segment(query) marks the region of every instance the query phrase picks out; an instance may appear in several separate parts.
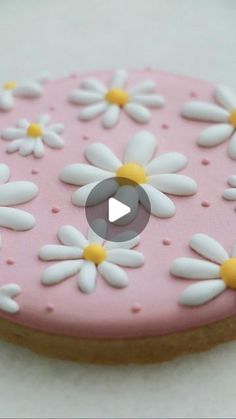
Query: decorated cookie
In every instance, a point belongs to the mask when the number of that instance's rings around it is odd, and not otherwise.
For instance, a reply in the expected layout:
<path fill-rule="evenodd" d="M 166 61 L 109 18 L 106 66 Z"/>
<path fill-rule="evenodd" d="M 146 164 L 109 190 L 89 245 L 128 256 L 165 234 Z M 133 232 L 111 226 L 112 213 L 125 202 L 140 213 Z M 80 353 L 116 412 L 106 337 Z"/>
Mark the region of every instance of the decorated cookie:
<path fill-rule="evenodd" d="M 235 312 L 236 278 L 235 226 L 236 221 L 235 140 L 235 98 L 230 89 L 199 80 L 146 69 L 135 71 L 124 70 L 79 74 L 48 82 L 41 97 L 36 100 L 18 99 L 17 88 L 9 85 L 10 96 L 0 99 L 15 107 L 11 112 L 0 112 L 0 227 L 2 238 L 0 253 L 0 337 L 25 346 L 41 354 L 66 359 L 110 363 L 163 361 L 185 353 L 205 350 L 218 343 L 236 338 Z M 149 212 L 149 221 L 139 233 L 127 223 L 118 224 L 122 216 L 116 214 L 111 222 L 109 202 L 111 196 L 119 210 L 133 211 L 125 199 L 136 196 L 138 219 L 140 207 Z M 93 224 L 86 216 L 89 198 L 94 189 L 109 179 L 109 188 L 101 190 L 95 208 Z M 112 223 L 116 234 L 111 238 L 107 233 Z M 147 196 L 150 208 L 143 201 L 143 192 Z"/>

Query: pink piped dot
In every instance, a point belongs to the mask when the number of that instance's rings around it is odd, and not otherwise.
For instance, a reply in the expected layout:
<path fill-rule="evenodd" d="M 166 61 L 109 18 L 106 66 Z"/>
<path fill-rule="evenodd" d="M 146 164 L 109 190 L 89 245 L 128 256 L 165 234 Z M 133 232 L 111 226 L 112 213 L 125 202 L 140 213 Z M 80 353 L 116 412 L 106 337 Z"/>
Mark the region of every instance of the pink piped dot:
<path fill-rule="evenodd" d="M 195 98 L 197 97 L 197 93 L 195 91 L 191 91 L 190 93 L 190 97 Z"/>
<path fill-rule="evenodd" d="M 142 307 L 140 303 L 136 303 L 132 306 L 131 310 L 133 314 L 134 312 L 135 314 L 140 312 L 142 311 Z"/>
<path fill-rule="evenodd" d="M 169 125 L 165 123 L 164 122 L 161 126 L 161 128 L 167 130 L 165 129 L 169 129 Z"/>
<path fill-rule="evenodd" d="M 34 167 L 31 171 L 32 174 L 38 174 L 39 172 L 39 170 L 35 168 Z"/>
<path fill-rule="evenodd" d="M 69 78 L 71 79 L 75 79 L 79 76 L 75 73 L 71 73 L 73 74 L 70 74 Z"/>
<path fill-rule="evenodd" d="M 50 106 L 49 108 L 50 109 L 48 110 L 53 112 L 55 109 L 55 107 L 54 106 Z"/>
<path fill-rule="evenodd" d="M 6 260 L 6 264 L 10 265 L 14 265 L 15 264 L 15 260 L 13 258 L 9 258 Z"/>
<path fill-rule="evenodd" d="M 208 200 L 204 200 L 203 202 L 202 200 L 201 206 L 206 208 L 211 206 L 210 202 Z"/>
<path fill-rule="evenodd" d="M 55 308 L 54 304 L 50 303 L 48 303 L 46 307 L 46 310 L 49 312 L 53 312 Z"/>
<path fill-rule="evenodd" d="M 167 246 L 171 245 L 171 240 L 169 238 L 165 238 L 165 240 L 164 238 L 162 242 L 163 244 L 163 245 Z"/>
<path fill-rule="evenodd" d="M 82 139 L 86 141 L 89 140 L 89 136 L 88 135 L 84 135 L 83 134 Z"/>
<path fill-rule="evenodd" d="M 60 208 L 58 207 L 52 207 L 51 212 L 55 214 L 56 214 L 60 212 Z"/>
<path fill-rule="evenodd" d="M 206 165 L 205 166 L 210 164 L 210 160 L 207 158 L 203 158 L 201 161 L 202 165 Z"/>

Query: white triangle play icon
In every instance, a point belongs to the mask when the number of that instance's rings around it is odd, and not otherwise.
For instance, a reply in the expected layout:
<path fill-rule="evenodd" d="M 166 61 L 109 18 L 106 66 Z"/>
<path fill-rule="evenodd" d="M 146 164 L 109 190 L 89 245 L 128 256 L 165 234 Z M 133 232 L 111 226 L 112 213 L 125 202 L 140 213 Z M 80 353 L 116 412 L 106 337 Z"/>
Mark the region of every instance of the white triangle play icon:
<path fill-rule="evenodd" d="M 131 208 L 118 200 L 114 198 L 110 198 L 108 201 L 108 218 L 110 223 L 114 222 L 123 217 L 131 212 Z"/>

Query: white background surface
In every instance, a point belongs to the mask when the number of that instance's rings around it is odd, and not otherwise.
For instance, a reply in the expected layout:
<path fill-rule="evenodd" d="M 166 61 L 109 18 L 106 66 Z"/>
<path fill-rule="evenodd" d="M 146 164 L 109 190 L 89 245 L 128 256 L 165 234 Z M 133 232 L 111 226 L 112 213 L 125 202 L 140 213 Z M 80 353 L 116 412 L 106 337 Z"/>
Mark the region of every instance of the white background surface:
<path fill-rule="evenodd" d="M 48 0 L 0 0 L 0 81 L 36 76 L 42 70 L 48 70 L 54 76 L 65 75 L 74 71 L 100 68 L 153 66 L 160 69 L 183 73 L 218 82 L 222 81 L 236 88 L 236 0 Z M 40 358 L 24 349 L 15 348 L 5 343 L 0 343 L 0 417 L 164 417 L 236 417 L 236 342 L 224 345 L 204 354 L 185 357 L 162 365 L 115 367 L 89 366 Z"/>

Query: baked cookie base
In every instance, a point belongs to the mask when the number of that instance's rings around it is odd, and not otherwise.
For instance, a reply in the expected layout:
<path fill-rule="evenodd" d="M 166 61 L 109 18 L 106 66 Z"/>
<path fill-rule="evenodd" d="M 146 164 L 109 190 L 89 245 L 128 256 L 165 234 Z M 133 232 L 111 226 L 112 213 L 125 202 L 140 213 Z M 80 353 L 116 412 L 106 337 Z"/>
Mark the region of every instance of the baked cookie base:
<path fill-rule="evenodd" d="M 208 350 L 218 344 L 230 341 L 236 339 L 236 318 L 234 316 L 227 319 L 202 327 L 179 333 L 157 337 L 138 338 L 126 339 L 102 339 L 78 338 L 46 333 L 36 330 L 27 328 L 4 319 L 0 319 L 0 338 L 14 344 L 23 346 L 41 355 L 48 357 L 88 363 L 103 364 L 115 364 L 164 362 L 175 358 L 178 356 Z"/>

